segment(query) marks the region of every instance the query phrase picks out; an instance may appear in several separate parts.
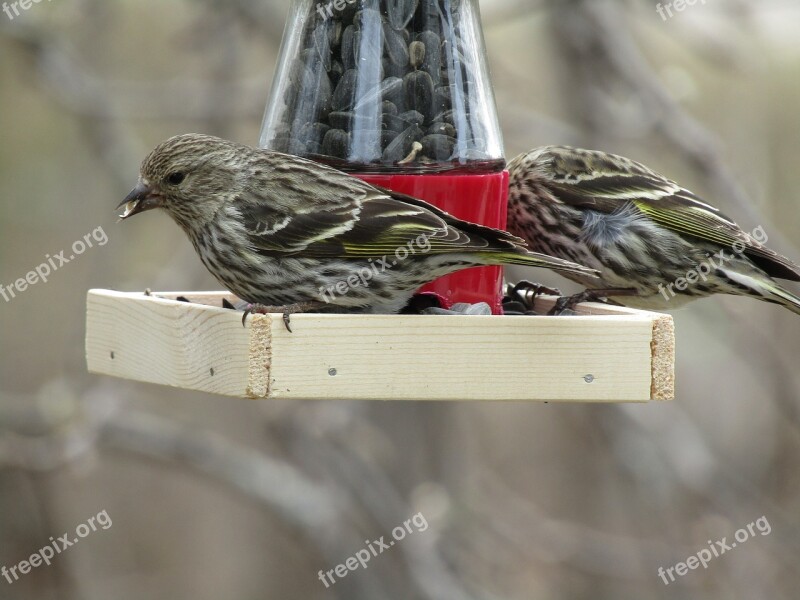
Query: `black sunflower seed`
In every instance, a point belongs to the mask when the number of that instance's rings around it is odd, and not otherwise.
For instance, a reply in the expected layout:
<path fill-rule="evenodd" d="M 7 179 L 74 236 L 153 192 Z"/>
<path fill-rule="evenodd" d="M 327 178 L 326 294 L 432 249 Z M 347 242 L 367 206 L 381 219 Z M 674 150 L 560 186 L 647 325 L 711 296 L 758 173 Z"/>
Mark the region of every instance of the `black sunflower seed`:
<path fill-rule="evenodd" d="M 404 29 L 408 26 L 416 11 L 420 0 L 386 0 L 386 8 L 388 20 L 392 27 L 396 30 L 400 30 Z"/>
<path fill-rule="evenodd" d="M 326 134 L 322 146 L 322 150 L 323 154 L 334 157 L 343 159 L 347 159 L 349 155 L 350 145 L 350 134 L 345 131 L 338 129 L 331 129 Z"/>
<path fill-rule="evenodd" d="M 411 111 L 406 111 L 397 115 L 399 119 L 400 119 L 410 126 L 410 124 L 421 125 L 424 123 L 424 115 L 419 112 L 414 110 L 409 110 Z"/>
<path fill-rule="evenodd" d="M 429 135 L 435 135 L 439 134 L 444 135 L 451 137 L 456 137 L 456 130 L 454 126 L 449 123 L 439 122 L 435 122 L 427 129 L 426 133 Z"/>
<path fill-rule="evenodd" d="M 430 121 L 433 117 L 434 105 L 434 84 L 430 75 L 425 71 L 416 71 L 406 75 L 403 81 L 406 104 L 406 108 L 415 110 L 423 114 L 426 122 Z"/>
<path fill-rule="evenodd" d="M 409 65 L 409 48 L 402 35 L 396 31 L 387 23 L 383 24 L 384 44 L 387 56 L 394 65 L 401 68 Z"/>
<path fill-rule="evenodd" d="M 424 31 L 417 35 L 417 40 L 425 45 L 425 53 L 424 58 L 421 64 L 421 69 L 427 72 L 434 80 L 434 84 L 438 85 L 441 78 L 442 61 L 441 48 L 441 39 L 436 33 L 429 31 Z"/>
<path fill-rule="evenodd" d="M 350 69 L 343 74 L 332 96 L 331 107 L 333 111 L 340 111 L 352 108 L 355 99 L 356 87 L 358 76 L 358 72 L 354 69 Z"/>
<path fill-rule="evenodd" d="M 423 132 L 418 126 L 412 125 L 395 137 L 395 138 L 386 148 L 383 153 L 382 158 L 383 162 L 394 163 L 399 162 L 408 156 L 412 149 L 413 143 L 421 138 Z"/>
<path fill-rule="evenodd" d="M 384 115 L 388 114 L 393 116 L 398 114 L 398 110 L 396 105 L 390 101 L 386 100 L 381 103 L 381 113 Z"/>
<path fill-rule="evenodd" d="M 455 144 L 455 139 L 446 135 L 435 134 L 425 136 L 421 141 L 423 154 L 434 160 L 441 161 L 449 160 L 453 155 Z"/>
<path fill-rule="evenodd" d="M 351 130 L 354 122 L 354 112 L 338 111 L 335 112 L 331 112 L 328 116 L 328 121 L 331 127 L 335 129 Z"/>

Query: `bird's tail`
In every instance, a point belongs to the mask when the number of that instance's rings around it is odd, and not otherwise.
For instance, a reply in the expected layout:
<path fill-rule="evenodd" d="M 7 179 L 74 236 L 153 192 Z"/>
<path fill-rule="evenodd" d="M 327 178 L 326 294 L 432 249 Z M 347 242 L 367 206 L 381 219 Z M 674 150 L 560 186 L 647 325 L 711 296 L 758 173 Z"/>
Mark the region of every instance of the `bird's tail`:
<path fill-rule="evenodd" d="M 794 294 L 783 288 L 774 281 L 764 285 L 765 290 L 767 294 L 764 299 L 770 302 L 779 304 L 796 314 L 800 315 L 800 298 Z"/>
<path fill-rule="evenodd" d="M 486 257 L 491 264 L 517 265 L 537 267 L 550 269 L 559 272 L 585 277 L 598 277 L 599 273 L 595 270 L 575 263 L 543 254 L 527 250 L 523 248 L 517 248 L 516 251 L 506 251 L 487 253 Z"/>
<path fill-rule="evenodd" d="M 738 287 L 726 293 L 748 295 L 764 301 L 783 306 L 796 314 L 800 314 L 800 298 L 782 287 L 779 283 L 760 270 L 747 272 L 734 269 L 723 269 L 724 273 L 728 279 L 736 283 Z M 749 290 L 743 294 L 742 289 Z"/>

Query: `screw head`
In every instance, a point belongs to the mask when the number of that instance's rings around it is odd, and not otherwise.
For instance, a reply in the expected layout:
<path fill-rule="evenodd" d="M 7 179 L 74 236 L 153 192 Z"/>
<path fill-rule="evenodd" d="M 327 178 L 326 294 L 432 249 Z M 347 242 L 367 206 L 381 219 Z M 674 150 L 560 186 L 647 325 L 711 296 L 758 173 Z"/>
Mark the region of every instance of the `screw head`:
<path fill-rule="evenodd" d="M 329 376 L 334 377 L 337 375 L 337 369 L 333 368 L 330 368 L 328 371 Z"/>
<path fill-rule="evenodd" d="M 595 379 L 594 375 L 590 374 L 588 374 L 584 376 L 584 381 L 587 383 L 592 384 Z"/>

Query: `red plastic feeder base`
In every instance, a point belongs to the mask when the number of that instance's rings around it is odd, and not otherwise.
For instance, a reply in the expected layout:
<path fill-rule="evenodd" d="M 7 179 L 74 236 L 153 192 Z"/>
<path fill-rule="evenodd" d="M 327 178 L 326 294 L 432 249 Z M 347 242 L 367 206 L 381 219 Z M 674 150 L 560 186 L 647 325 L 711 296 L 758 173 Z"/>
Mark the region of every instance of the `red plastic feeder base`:
<path fill-rule="evenodd" d="M 504 171 L 499 173 L 443 175 L 437 174 L 415 175 L 395 175 L 355 174 L 368 183 L 422 199 L 458 218 L 502 230 L 506 230 L 509 174 Z M 494 314 L 502 314 L 502 267 L 480 267 L 461 271 L 439 279 L 425 286 L 419 291 L 436 293 L 450 305 L 461 302 L 472 304 L 482 302 L 489 304 Z"/>

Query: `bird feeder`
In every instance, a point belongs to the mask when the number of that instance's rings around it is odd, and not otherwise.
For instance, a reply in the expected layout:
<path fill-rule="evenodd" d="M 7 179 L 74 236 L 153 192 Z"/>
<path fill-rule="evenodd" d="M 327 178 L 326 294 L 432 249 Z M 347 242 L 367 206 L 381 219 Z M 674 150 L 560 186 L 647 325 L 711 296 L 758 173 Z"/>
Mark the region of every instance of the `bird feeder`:
<path fill-rule="evenodd" d="M 487 66 L 478 0 L 294 0 L 286 27 L 278 68 L 262 129 L 260 146 L 312 159 L 355 175 L 372 184 L 423 199 L 459 218 L 499 229 L 506 229 L 508 178 L 495 102 Z M 480 267 L 448 275 L 423 289 L 436 293 L 448 304 L 485 302 L 501 315 L 502 268 Z"/>
<path fill-rule="evenodd" d="M 279 314 L 250 315 L 242 328 L 241 312 L 226 307 L 239 300 L 226 293 L 126 293 L 94 289 L 88 294 L 86 352 L 90 372 L 236 397 L 278 399 L 451 400 L 495 400 L 629 402 L 672 399 L 674 395 L 674 340 L 671 316 L 597 304 L 578 304 L 576 317 L 504 316 L 293 314 L 291 334 Z M 374 184 L 423 199 L 460 218 L 502 230 L 506 224 L 508 178 L 492 89 L 488 73 L 477 0 L 293 0 L 286 28 L 278 67 L 260 138 L 261 146 L 328 164 Z M 488 303 L 496 315 L 501 313 L 501 268 L 485 267 L 455 273 L 426 287 L 447 302 Z M 556 299 L 538 297 L 533 309 L 545 315 Z"/>
<path fill-rule="evenodd" d="M 584 402 L 638 402 L 669 400 L 674 397 L 674 337 L 671 316 L 592 303 L 578 305 L 575 317 L 297 314 L 292 316 L 292 333 L 287 331 L 281 314 L 251 315 L 243 328 L 241 312 L 222 307 L 222 299 L 234 304 L 238 299 L 222 292 L 134 293 L 94 290 L 88 294 L 86 351 L 89 370 L 93 373 L 229 396 L 258 399 L 393 400 L 498 400 Z M 538 297 L 534 308 L 544 314 L 553 306 L 556 298 Z"/>

